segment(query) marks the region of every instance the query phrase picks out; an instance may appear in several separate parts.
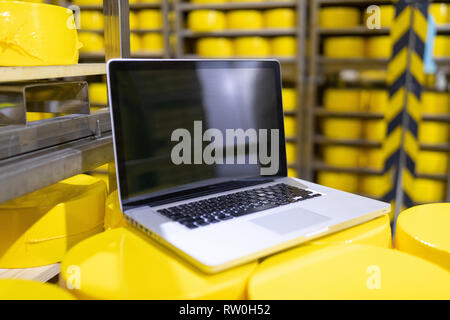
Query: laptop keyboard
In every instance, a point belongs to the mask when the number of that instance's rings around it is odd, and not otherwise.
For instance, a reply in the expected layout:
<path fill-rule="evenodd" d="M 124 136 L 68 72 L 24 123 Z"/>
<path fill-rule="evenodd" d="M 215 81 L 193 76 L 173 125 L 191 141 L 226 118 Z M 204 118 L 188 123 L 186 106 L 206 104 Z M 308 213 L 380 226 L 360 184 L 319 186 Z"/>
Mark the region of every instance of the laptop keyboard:
<path fill-rule="evenodd" d="M 293 203 L 320 196 L 322 194 L 281 183 L 271 186 L 238 192 L 172 207 L 164 209 L 158 210 L 159 213 L 191 229 L 212 224 L 257 212 Z"/>

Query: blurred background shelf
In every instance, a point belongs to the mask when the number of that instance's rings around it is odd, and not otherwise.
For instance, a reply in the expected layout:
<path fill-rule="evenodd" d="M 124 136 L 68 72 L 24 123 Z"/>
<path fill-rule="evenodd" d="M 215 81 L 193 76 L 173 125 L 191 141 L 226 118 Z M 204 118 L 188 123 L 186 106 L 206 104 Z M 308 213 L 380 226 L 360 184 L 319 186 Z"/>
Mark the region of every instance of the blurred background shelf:
<path fill-rule="evenodd" d="M 106 73 L 106 63 L 82 63 L 75 65 L 53 66 L 41 66 L 19 67 L 0 67 L 0 82 L 9 82 L 22 81 L 39 80 L 51 78 L 57 78 L 74 77 L 94 75 L 101 75 Z"/>

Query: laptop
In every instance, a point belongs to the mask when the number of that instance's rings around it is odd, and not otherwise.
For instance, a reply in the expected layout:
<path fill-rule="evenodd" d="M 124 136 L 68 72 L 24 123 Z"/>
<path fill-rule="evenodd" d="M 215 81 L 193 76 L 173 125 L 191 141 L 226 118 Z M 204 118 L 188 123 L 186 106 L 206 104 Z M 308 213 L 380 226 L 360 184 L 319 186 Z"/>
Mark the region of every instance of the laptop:
<path fill-rule="evenodd" d="M 204 272 L 215 273 L 268 255 L 299 244 L 373 219 L 390 211 L 390 204 L 344 192 L 288 176 L 286 159 L 280 66 L 278 60 L 165 60 L 113 59 L 107 63 L 107 73 L 119 197 L 122 211 L 130 223 L 157 241 L 171 249 Z"/>

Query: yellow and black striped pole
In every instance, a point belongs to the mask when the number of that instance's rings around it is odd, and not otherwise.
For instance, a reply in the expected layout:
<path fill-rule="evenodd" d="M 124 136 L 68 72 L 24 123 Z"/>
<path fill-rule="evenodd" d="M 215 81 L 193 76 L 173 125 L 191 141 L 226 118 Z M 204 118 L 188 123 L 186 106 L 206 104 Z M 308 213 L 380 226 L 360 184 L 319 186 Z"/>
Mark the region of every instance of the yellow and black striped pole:
<path fill-rule="evenodd" d="M 391 40 L 393 45 L 392 56 L 388 66 L 387 83 L 389 87 L 390 102 L 388 110 L 384 116 L 387 123 L 387 134 L 383 146 L 385 158 L 384 172 L 392 175 L 392 184 L 390 190 L 384 195 L 383 200 L 394 204 L 395 218 L 403 208 L 413 206 L 412 194 L 417 155 L 419 150 L 418 131 L 421 118 L 420 104 L 422 89 L 425 79 L 424 66 L 423 62 L 427 32 L 428 0 L 397 0 L 395 18 L 391 30 Z"/>

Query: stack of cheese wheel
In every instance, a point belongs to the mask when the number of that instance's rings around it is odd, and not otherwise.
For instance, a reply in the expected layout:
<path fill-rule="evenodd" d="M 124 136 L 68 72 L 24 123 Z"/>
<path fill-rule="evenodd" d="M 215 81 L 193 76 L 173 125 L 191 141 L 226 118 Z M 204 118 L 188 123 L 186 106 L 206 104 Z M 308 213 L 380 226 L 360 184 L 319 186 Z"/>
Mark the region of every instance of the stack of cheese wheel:
<path fill-rule="evenodd" d="M 417 158 L 416 169 L 418 173 L 434 175 L 440 175 L 445 176 L 448 170 L 448 152 L 420 150 Z M 445 200 L 446 183 L 442 180 L 438 180 L 419 178 L 414 180 L 414 192 L 413 199 L 417 202 L 437 202 Z M 424 144 L 431 145 L 445 145 L 449 143 L 449 127 L 448 123 L 444 122 L 426 121 L 422 120 L 419 125 L 419 141 Z M 445 115 L 449 113 L 450 103 L 450 97 L 448 92 L 424 91 L 422 95 L 421 108 L 423 115 Z"/>
<path fill-rule="evenodd" d="M 194 32 L 210 32 L 227 30 L 240 31 L 255 31 L 265 29 L 290 29 L 295 27 L 296 23 L 296 14 L 294 9 L 290 8 L 277 8 L 279 9 L 259 10 L 250 9 L 232 10 L 225 12 L 214 10 L 193 10 L 188 14 L 187 23 L 188 29 Z M 211 37 L 199 38 L 195 46 L 196 52 L 200 57 L 209 58 L 240 57 L 248 58 L 253 57 L 266 57 L 270 56 L 285 57 L 294 57 L 297 52 L 297 42 L 295 36 L 283 36 L 267 37 L 252 35 L 238 36 L 232 38 L 218 37 Z M 204 0 L 196 0 L 205 3 Z"/>
<path fill-rule="evenodd" d="M 429 8 L 429 12 L 433 17 L 437 25 L 443 25 L 450 24 L 450 4 L 442 3 L 432 3 Z M 436 35 L 434 42 L 434 56 L 438 58 L 448 58 L 450 55 L 450 36 L 446 35 Z"/>
<path fill-rule="evenodd" d="M 144 30 L 155 31 L 153 32 L 147 32 L 140 35 L 140 50 L 144 53 L 161 54 L 164 49 L 164 40 L 162 35 L 160 32 L 156 32 L 163 28 L 163 19 L 162 14 L 160 10 L 150 9 L 144 9 L 137 12 L 138 21 L 138 25 L 140 30 Z"/>

